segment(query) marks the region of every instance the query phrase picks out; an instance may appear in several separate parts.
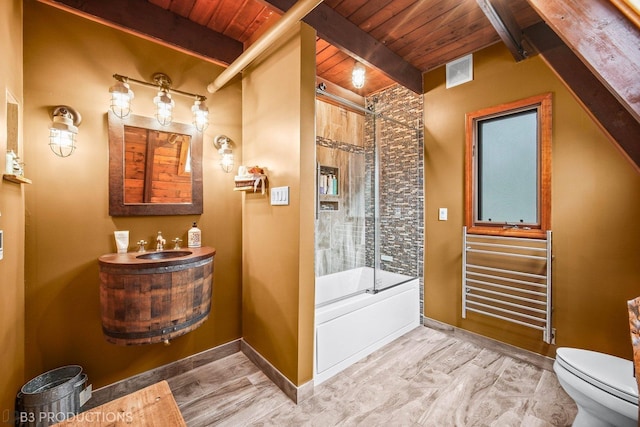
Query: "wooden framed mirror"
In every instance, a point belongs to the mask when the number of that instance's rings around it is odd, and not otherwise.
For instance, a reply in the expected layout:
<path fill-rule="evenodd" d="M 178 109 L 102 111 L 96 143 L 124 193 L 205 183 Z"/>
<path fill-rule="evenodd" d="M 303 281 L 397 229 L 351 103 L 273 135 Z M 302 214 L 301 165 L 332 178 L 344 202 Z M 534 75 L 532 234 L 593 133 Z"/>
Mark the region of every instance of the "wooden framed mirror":
<path fill-rule="evenodd" d="M 153 118 L 131 115 L 121 120 L 109 110 L 108 116 L 109 138 L 109 215 L 114 216 L 161 215 L 182 215 L 201 214 L 203 210 L 202 179 L 202 135 L 194 126 L 180 123 L 173 123 L 167 126 L 162 126 Z"/>

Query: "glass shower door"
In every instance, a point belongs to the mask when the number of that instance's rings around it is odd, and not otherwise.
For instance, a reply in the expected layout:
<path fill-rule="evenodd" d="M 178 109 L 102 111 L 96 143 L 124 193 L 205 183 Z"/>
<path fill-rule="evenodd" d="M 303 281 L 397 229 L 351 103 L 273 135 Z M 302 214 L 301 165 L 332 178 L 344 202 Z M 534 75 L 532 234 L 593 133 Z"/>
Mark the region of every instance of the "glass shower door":
<path fill-rule="evenodd" d="M 373 272 L 371 268 L 367 269 L 367 242 L 368 228 L 373 227 L 373 222 L 367 219 L 367 210 L 371 203 L 367 200 L 371 193 L 367 191 L 366 184 L 370 171 L 367 170 L 366 155 L 362 140 L 341 141 L 318 137 L 316 147 L 317 168 L 316 173 L 317 188 L 316 243 L 315 263 L 317 292 L 315 305 L 320 305 L 361 293 L 373 287 Z M 364 116 L 359 117 L 364 121 Z"/>
<path fill-rule="evenodd" d="M 316 302 L 321 304 L 365 292 L 376 292 L 405 282 L 418 276 L 418 262 L 421 258 L 422 238 L 422 194 L 420 132 L 419 120 L 421 108 L 388 110 L 391 104 L 412 106 L 415 101 L 422 101 L 419 96 L 411 97 L 411 102 L 404 102 L 407 98 L 404 93 L 390 100 L 381 95 L 382 100 L 370 102 L 370 108 L 362 109 L 351 120 L 361 120 L 363 132 L 355 138 L 334 138 L 318 135 L 316 142 L 317 175 L 316 262 Z M 322 296 L 324 289 L 334 289 Z"/>
<path fill-rule="evenodd" d="M 392 111 L 384 111 L 374 116 L 371 121 L 375 142 L 374 161 L 376 174 L 375 183 L 375 251 L 375 278 L 374 293 L 406 282 L 417 277 L 419 261 L 422 255 L 420 250 L 423 246 L 421 230 L 423 226 L 421 215 L 422 209 L 422 181 L 420 168 L 421 158 L 419 139 L 423 136 L 418 126 L 419 120 L 410 110 L 396 109 Z"/>

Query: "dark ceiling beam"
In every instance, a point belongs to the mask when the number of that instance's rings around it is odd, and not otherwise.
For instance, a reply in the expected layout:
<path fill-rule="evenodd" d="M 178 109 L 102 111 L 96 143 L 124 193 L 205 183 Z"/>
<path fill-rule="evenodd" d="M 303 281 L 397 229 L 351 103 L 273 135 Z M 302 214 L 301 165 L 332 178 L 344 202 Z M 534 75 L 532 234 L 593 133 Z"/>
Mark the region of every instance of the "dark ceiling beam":
<path fill-rule="evenodd" d="M 503 42 L 509 50 L 516 61 L 518 62 L 527 58 L 528 53 L 524 48 L 522 44 L 522 31 L 515 18 L 503 2 L 496 0 L 476 0 L 479 6 L 486 16 L 496 31 Z"/>
<path fill-rule="evenodd" d="M 243 51 L 243 44 L 231 38 L 202 26 L 144 0 L 38 0 L 41 2 L 128 32 L 171 47 L 221 65 L 227 65 L 234 61 Z"/>
<path fill-rule="evenodd" d="M 525 37 L 528 41 L 541 55 L 585 107 L 600 126 L 618 146 L 640 173 L 640 123 L 598 79 L 591 71 L 553 31 L 544 23 L 539 23 L 524 30 Z"/>
<path fill-rule="evenodd" d="M 640 71 L 640 28 L 636 27 L 620 10 L 611 4 L 610 0 L 527 0 L 549 26 L 597 77 L 600 81 L 639 122 L 640 120 L 640 85 L 639 81 Z"/>
<path fill-rule="evenodd" d="M 349 54 L 365 64 L 377 69 L 398 83 L 419 94 L 423 94 L 422 85 L 423 81 L 422 72 L 389 49 L 380 42 L 322 2 L 302 20 L 313 27 L 321 38 Z M 263 1 L 284 12 L 294 4 L 296 0 L 263 0 Z"/>

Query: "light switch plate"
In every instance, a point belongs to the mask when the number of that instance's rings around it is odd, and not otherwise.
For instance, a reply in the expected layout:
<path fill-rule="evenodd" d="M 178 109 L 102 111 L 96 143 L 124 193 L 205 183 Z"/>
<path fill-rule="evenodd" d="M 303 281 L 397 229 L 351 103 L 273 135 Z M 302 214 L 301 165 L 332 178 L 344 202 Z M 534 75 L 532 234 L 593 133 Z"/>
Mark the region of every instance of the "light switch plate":
<path fill-rule="evenodd" d="M 289 189 L 288 185 L 283 187 L 274 187 L 270 189 L 271 197 L 271 205 L 289 205 Z"/>
<path fill-rule="evenodd" d="M 3 246 L 4 248 L 3 239 L 3 230 L 0 230 L 0 260 L 3 259 Z"/>
<path fill-rule="evenodd" d="M 441 221 L 447 221 L 448 217 L 448 212 L 447 208 L 439 208 L 439 214 L 438 219 Z"/>

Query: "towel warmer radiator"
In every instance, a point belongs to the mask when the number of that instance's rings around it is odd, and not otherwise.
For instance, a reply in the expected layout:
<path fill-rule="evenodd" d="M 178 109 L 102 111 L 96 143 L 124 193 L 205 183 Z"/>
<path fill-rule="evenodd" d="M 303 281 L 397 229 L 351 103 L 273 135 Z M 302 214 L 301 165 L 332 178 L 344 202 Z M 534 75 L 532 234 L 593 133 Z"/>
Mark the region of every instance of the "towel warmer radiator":
<path fill-rule="evenodd" d="M 543 331 L 543 342 L 554 343 L 554 333 L 552 326 L 551 284 L 552 280 L 551 267 L 552 263 L 551 238 L 551 231 L 547 231 L 546 239 L 538 239 L 469 234 L 465 226 L 463 230 L 462 273 L 462 318 L 466 318 L 467 312 L 474 312 Z"/>

